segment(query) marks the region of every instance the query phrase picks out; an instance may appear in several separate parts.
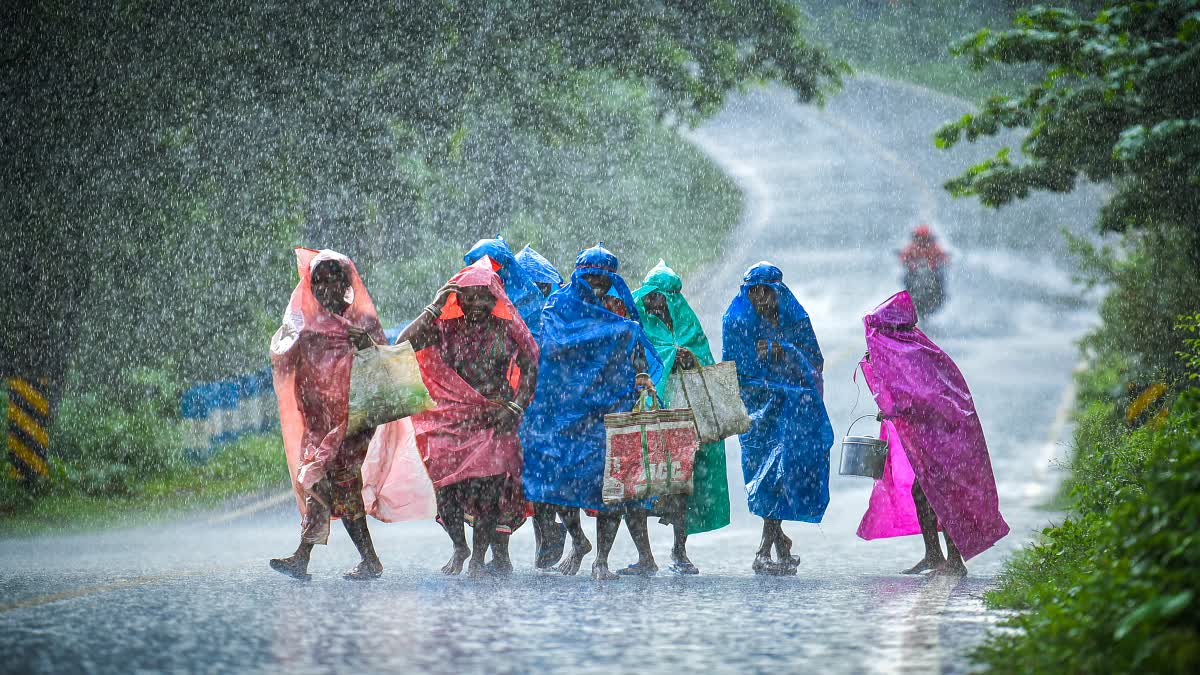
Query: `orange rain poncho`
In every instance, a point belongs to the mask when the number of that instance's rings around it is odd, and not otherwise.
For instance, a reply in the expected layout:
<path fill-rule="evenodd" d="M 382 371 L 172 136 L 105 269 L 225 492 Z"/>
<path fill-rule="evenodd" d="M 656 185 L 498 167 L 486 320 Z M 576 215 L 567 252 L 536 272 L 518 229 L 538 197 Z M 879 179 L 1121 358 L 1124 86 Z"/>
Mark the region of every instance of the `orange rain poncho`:
<path fill-rule="evenodd" d="M 283 438 L 291 477 L 301 512 L 304 508 L 304 493 L 331 471 L 361 464 L 366 454 L 369 434 L 346 439 L 350 376 L 355 349 L 349 338 L 348 327 L 353 326 L 363 329 L 378 343 L 386 342 L 374 305 L 352 261 L 335 251 L 295 248 L 300 280 L 292 294 L 280 328 L 271 340 L 271 358 Z M 347 308 L 339 316 L 329 312 L 318 301 L 311 290 L 311 275 L 317 264 L 327 260 L 338 262 L 351 283 L 346 293 Z"/>

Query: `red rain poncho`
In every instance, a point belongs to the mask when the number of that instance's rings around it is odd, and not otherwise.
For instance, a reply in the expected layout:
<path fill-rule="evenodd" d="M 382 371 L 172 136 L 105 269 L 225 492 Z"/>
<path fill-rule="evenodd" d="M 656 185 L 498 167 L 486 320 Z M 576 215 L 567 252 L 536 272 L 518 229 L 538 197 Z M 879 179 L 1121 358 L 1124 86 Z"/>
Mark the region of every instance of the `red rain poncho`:
<path fill-rule="evenodd" d="M 968 386 L 954 362 L 916 326 L 917 314 L 907 290 L 893 296 L 863 318 L 870 361 L 866 379 L 888 423 L 888 435 L 894 430 L 900 443 L 890 443 L 890 452 L 898 450 L 908 461 L 942 527 L 967 560 L 991 547 L 1010 531 L 998 509 L 998 496 L 985 438 Z M 904 499 L 906 472 L 898 458 L 890 458 L 883 480 L 877 482 L 871 503 L 859 531 L 894 532 L 888 536 L 913 533 L 912 522 L 915 518 L 911 497 Z"/>
<path fill-rule="evenodd" d="M 350 341 L 347 326 L 355 326 L 367 331 L 377 343 L 386 342 L 374 305 L 352 261 L 335 251 L 295 248 L 300 280 L 292 294 L 280 328 L 271 340 L 271 357 L 275 390 L 279 407 L 282 433 L 290 474 L 301 512 L 304 508 L 304 492 L 333 470 L 362 464 L 370 436 L 362 435 L 346 441 L 350 375 L 355 348 Z M 345 299 L 349 305 L 341 315 L 335 315 L 322 307 L 311 290 L 311 273 L 318 264 L 327 260 L 339 262 L 351 283 Z"/>
<path fill-rule="evenodd" d="M 440 343 L 416 352 L 423 379 L 437 407 L 412 417 L 418 447 L 434 488 L 440 488 L 470 479 L 501 475 L 507 477 L 501 511 L 518 519 L 524 515 L 524 504 L 521 496 L 522 450 L 516 431 L 500 432 L 490 423 L 478 421 L 484 410 L 495 405 L 464 380 L 443 358 L 443 350 L 454 350 L 463 361 L 473 357 L 469 352 L 477 346 L 466 343 L 459 334 L 463 312 L 457 301 L 457 295 L 452 295 L 434 324 L 440 335 Z M 532 363 L 537 363 L 538 348 L 530 332 L 508 298 L 491 260 L 485 257 L 452 277 L 449 282 L 461 288 L 486 286 L 497 300 L 491 315 L 504 323 L 503 341 L 511 348 L 506 376 L 514 391 L 518 388 L 521 375 L 516 366 L 518 353 L 524 352 Z"/>

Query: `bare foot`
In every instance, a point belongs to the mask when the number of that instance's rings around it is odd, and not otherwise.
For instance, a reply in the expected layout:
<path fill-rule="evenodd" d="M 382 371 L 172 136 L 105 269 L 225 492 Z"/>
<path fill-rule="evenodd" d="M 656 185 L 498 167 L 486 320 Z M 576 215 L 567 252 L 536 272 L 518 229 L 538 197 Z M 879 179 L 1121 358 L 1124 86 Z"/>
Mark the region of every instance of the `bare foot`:
<path fill-rule="evenodd" d="M 487 571 L 484 564 L 481 563 L 474 560 L 471 560 L 468 565 L 467 577 L 476 579 L 481 578 L 486 578 L 490 576 Z"/>
<path fill-rule="evenodd" d="M 461 573 L 464 563 L 470 556 L 470 550 L 466 548 L 455 550 L 450 560 L 441 569 L 442 573 L 446 575 L 457 575 Z"/>
<path fill-rule="evenodd" d="M 592 548 L 590 541 L 585 538 L 580 541 L 573 542 L 572 552 L 562 564 L 556 568 L 564 575 L 573 576 L 579 572 L 583 560 L 586 555 L 591 552 Z"/>
<path fill-rule="evenodd" d="M 287 576 L 300 580 L 306 581 L 311 579 L 311 575 L 307 574 L 308 559 L 294 555 L 287 558 L 277 559 L 272 559 L 268 562 L 271 568 Z"/>
<path fill-rule="evenodd" d="M 643 562 L 639 562 L 628 566 L 624 568 L 617 570 L 617 574 L 623 576 L 645 576 L 643 577 L 655 576 L 659 568 L 653 560 Z"/>
<path fill-rule="evenodd" d="M 923 573 L 937 568 L 946 562 L 944 558 L 939 559 L 926 557 L 912 567 L 900 572 L 904 574 L 914 575 Z"/>
<path fill-rule="evenodd" d="M 618 575 L 612 573 L 609 569 L 607 564 L 598 562 L 593 564 L 592 569 L 592 576 L 593 580 L 601 581 L 616 580 L 620 578 Z"/>
<path fill-rule="evenodd" d="M 380 578 L 383 572 L 383 564 L 377 560 L 369 562 L 365 560 L 359 563 L 356 567 L 346 572 L 343 576 L 344 579 L 354 581 L 362 581 Z"/>
<path fill-rule="evenodd" d="M 510 561 L 494 559 L 484 565 L 484 569 L 487 574 L 492 576 L 503 577 L 511 576 L 514 568 Z"/>
<path fill-rule="evenodd" d="M 934 577 L 964 577 L 968 574 L 964 563 L 960 561 L 946 561 L 934 568 L 929 576 Z"/>
<path fill-rule="evenodd" d="M 674 554 L 670 557 L 672 561 L 669 568 L 672 573 L 678 575 L 698 575 L 700 570 L 691 562 L 685 554 Z"/>
<path fill-rule="evenodd" d="M 757 575 L 772 574 L 772 570 L 775 566 L 775 564 L 772 560 L 769 553 L 765 554 L 756 555 L 755 559 L 752 565 L 752 569 Z"/>

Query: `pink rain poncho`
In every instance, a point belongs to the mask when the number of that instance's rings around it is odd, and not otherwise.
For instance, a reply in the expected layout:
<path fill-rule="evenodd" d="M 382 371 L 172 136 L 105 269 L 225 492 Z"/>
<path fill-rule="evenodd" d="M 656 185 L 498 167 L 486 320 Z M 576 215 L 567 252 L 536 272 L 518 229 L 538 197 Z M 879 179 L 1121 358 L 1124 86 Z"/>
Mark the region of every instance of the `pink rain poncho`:
<path fill-rule="evenodd" d="M 870 505 L 860 525 L 859 535 L 867 539 L 919 533 L 911 491 L 913 476 L 920 484 L 941 526 L 967 560 L 986 550 L 1010 531 L 999 511 L 996 487 L 986 443 L 968 386 L 954 362 L 916 326 L 917 313 L 907 290 L 893 296 L 864 317 L 869 360 L 864 362 L 864 376 L 885 419 L 883 430 L 889 441 L 889 456 L 883 479 L 876 482 Z"/>
<path fill-rule="evenodd" d="M 421 459 L 411 418 L 405 418 L 379 426 L 372 440 L 362 467 L 364 507 L 368 514 L 384 522 L 390 522 L 433 519 L 436 514 L 436 501 L 434 489 Z"/>
<path fill-rule="evenodd" d="M 373 304 L 352 261 L 341 253 L 295 248 L 300 280 L 292 294 L 280 328 L 272 338 L 271 351 L 274 385 L 279 407 L 282 433 L 289 469 L 300 510 L 304 512 L 304 493 L 330 472 L 355 466 L 363 462 L 369 440 L 367 434 L 346 439 L 350 376 L 355 348 L 349 339 L 348 326 L 354 326 L 367 331 L 378 344 L 386 341 Z M 317 264 L 327 260 L 338 262 L 351 282 L 344 299 L 349 304 L 341 315 L 335 315 L 321 306 L 311 290 L 311 275 Z"/>
<path fill-rule="evenodd" d="M 418 449 L 434 487 L 438 489 L 467 480 L 501 475 L 505 477 L 500 506 L 502 523 L 517 524 L 524 518 L 525 504 L 521 488 L 523 456 L 516 430 L 503 432 L 481 417 L 487 408 L 497 406 L 467 382 L 443 357 L 443 352 L 454 354 L 454 359 L 461 363 L 481 363 L 501 352 L 508 361 L 504 366 L 506 379 L 501 388 L 509 390 L 507 398 L 517 389 L 522 375 L 517 367 L 518 355 L 523 353 L 530 362 L 537 363 L 538 348 L 529 330 L 508 298 L 492 261 L 485 256 L 450 279 L 450 283 L 462 288 L 486 286 L 497 301 L 491 315 L 497 321 L 498 333 L 480 342 L 463 332 L 463 311 L 453 294 L 433 326 L 439 333 L 438 343 L 417 352 L 423 380 L 438 407 L 412 416 Z"/>

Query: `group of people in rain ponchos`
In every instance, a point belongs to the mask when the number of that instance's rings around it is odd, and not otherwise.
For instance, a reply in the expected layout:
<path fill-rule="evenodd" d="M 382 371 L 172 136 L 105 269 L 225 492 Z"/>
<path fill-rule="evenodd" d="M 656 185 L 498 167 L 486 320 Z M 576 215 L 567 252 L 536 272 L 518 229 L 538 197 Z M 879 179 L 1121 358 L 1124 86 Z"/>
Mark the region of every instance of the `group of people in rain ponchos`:
<path fill-rule="evenodd" d="M 410 342 L 435 408 L 364 432 L 347 433 L 348 383 L 355 351 L 385 342 L 375 309 L 352 261 L 336 252 L 297 249 L 299 279 L 271 348 L 285 447 L 302 519 L 299 546 L 291 557 L 270 560 L 274 570 L 305 580 L 312 546 L 326 543 L 332 519 L 340 519 L 363 559 L 344 578 L 373 579 L 384 571 L 366 525 L 367 514 L 383 521 L 435 519 L 453 543 L 445 574 L 506 575 L 513 571 L 508 537 L 530 518 L 536 541 L 535 568 L 575 575 L 593 548 L 582 526 L 582 513 L 595 519 L 594 579 L 653 575 L 659 570 L 649 542 L 649 517 L 673 528 L 670 571 L 684 576 L 699 573 L 686 550 L 689 536 L 722 528 L 731 522 L 725 442 L 704 444 L 696 454 L 692 493 L 612 505 L 602 500 L 606 414 L 630 411 L 647 394 L 668 395 L 673 374 L 715 363 L 704 329 L 683 293 L 684 281 L 661 260 L 632 292 L 619 272 L 619 259 L 600 244 L 580 252 L 569 280 L 529 246 L 515 255 L 500 237 L 482 240 L 464 256 L 465 264 L 396 339 Z M 926 554 L 908 573 L 965 574 L 965 562 L 1006 535 L 984 437 L 968 388 L 954 363 L 919 329 L 911 298 L 901 291 L 864 317 L 868 350 L 860 366 L 878 405 L 889 454 L 857 534 L 866 539 L 923 534 Z M 739 439 L 749 511 L 763 519 L 762 538 L 751 567 L 756 574 L 793 575 L 799 565 L 782 521 L 821 522 L 829 501 L 829 465 L 834 436 L 823 400 L 823 356 L 808 315 L 775 266 L 763 261 L 747 270 L 722 322 L 723 360 L 735 362 L 751 427 Z M 635 544 L 639 559 L 626 567 L 610 568 L 609 555 L 623 521 Z M 947 553 L 943 554 L 937 532 L 945 533 Z"/>

